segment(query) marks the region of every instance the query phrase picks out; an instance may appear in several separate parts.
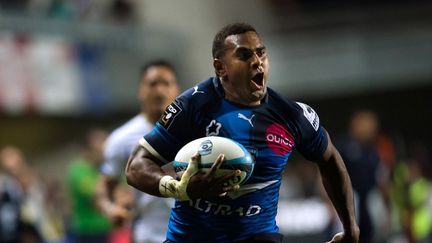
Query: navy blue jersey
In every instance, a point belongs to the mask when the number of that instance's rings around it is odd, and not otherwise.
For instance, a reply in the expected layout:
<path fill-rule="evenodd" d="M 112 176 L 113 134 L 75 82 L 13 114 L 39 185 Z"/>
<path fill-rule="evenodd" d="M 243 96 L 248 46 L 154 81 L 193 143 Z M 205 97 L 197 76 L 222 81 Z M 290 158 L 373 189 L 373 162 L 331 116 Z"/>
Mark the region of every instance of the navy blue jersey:
<path fill-rule="evenodd" d="M 295 147 L 306 159 L 313 160 L 321 158 L 327 146 L 327 137 L 324 129 L 320 126 L 318 116 L 313 109 L 306 105 L 285 99 L 268 87 L 266 96 L 258 106 L 249 107 L 233 103 L 225 99 L 223 89 L 218 78 L 210 78 L 180 95 L 167 109 L 153 130 L 141 140 L 141 144 L 145 147 L 155 156 L 166 163 L 173 160 L 178 150 L 187 143 L 200 137 L 216 135 L 230 138 L 244 145 L 255 158 L 255 168 L 250 178 L 238 191 L 229 193 L 224 197 L 194 200 L 183 202 L 177 201 L 175 206 L 172 210 L 167 234 L 167 238 L 174 242 L 230 242 L 246 239 L 256 234 L 279 232 L 274 218 L 277 212 L 278 194 L 284 168 Z"/>

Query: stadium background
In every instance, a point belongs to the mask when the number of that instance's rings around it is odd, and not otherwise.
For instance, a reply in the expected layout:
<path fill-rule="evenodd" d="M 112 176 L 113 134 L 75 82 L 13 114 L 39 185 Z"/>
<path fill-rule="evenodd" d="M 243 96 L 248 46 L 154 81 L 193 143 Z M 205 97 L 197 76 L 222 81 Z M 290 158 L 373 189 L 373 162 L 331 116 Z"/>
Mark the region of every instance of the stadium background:
<path fill-rule="evenodd" d="M 367 108 L 376 113 L 381 122 L 381 132 L 389 137 L 394 145 L 397 163 L 417 157 L 415 150 L 420 152 L 430 166 L 432 122 L 432 4 L 428 1 L 336 1 L 296 0 L 246 1 L 195 1 L 119 0 L 103 1 L 91 0 L 73 1 L 51 0 L 0 0 L 0 148 L 11 143 L 23 150 L 28 161 L 42 177 L 61 182 L 63 173 L 69 162 L 79 151 L 78 140 L 86 128 L 97 126 L 110 130 L 134 115 L 139 109 L 135 95 L 140 65 L 154 58 L 164 58 L 174 63 L 179 75 L 181 87 L 186 88 L 213 74 L 211 63 L 211 45 L 214 34 L 222 25 L 235 21 L 245 21 L 254 24 L 263 37 L 270 54 L 270 86 L 290 98 L 310 104 L 319 113 L 323 125 L 334 135 L 347 133 L 350 114 L 358 109 Z M 321 229 L 312 222 L 298 222 L 306 228 L 312 223 L 311 230 L 303 230 L 287 222 L 288 238 L 316 236 Z M 404 240 L 403 227 L 394 223 L 392 229 L 381 236 L 384 241 Z M 301 200 L 293 197 L 291 206 Z M 311 168 L 292 168 L 307 171 Z M 424 174 L 430 183 L 430 174 Z"/>

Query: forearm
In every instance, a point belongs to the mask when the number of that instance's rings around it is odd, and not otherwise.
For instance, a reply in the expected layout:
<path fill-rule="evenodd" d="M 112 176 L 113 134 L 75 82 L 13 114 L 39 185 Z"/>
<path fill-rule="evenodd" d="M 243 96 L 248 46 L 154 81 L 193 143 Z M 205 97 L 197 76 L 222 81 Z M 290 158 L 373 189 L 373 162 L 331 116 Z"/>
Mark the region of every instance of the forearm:
<path fill-rule="evenodd" d="M 113 188 L 117 185 L 117 181 L 110 181 L 108 177 L 104 175 L 102 175 L 99 179 L 97 183 L 96 190 L 96 196 L 95 201 L 96 199 L 96 204 L 101 211 L 104 212 L 108 211 L 112 204 L 113 204 L 112 199 L 112 194 Z"/>
<path fill-rule="evenodd" d="M 156 196 L 161 196 L 161 193 L 159 191 L 159 183 L 161 178 L 166 175 L 159 165 L 152 161 L 148 153 L 142 146 L 138 146 L 132 153 L 126 166 L 125 172 L 127 181 L 128 184 L 143 192 Z"/>
<path fill-rule="evenodd" d="M 355 211 L 354 206 L 353 193 L 351 183 L 346 168 L 340 155 L 336 150 L 326 161 L 323 161 L 318 164 L 322 179 L 323 184 L 325 189 L 343 224 L 345 233 L 349 234 L 354 233 L 356 234 L 358 230 L 357 224 L 355 220 Z"/>

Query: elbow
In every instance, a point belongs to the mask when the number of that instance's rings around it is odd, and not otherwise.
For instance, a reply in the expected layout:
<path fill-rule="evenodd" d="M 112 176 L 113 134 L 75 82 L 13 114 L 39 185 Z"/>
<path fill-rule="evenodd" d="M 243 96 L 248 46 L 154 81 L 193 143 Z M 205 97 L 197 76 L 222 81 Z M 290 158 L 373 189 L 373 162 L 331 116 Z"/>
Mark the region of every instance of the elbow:
<path fill-rule="evenodd" d="M 133 162 L 133 158 L 131 157 L 128 162 L 125 169 L 125 175 L 127 184 L 131 186 L 135 187 L 136 183 L 135 184 L 136 172 L 137 171 L 136 166 Z"/>
<path fill-rule="evenodd" d="M 131 173 L 127 172 L 126 172 L 125 176 L 126 174 L 126 181 L 128 185 L 133 186 L 133 181 Z"/>

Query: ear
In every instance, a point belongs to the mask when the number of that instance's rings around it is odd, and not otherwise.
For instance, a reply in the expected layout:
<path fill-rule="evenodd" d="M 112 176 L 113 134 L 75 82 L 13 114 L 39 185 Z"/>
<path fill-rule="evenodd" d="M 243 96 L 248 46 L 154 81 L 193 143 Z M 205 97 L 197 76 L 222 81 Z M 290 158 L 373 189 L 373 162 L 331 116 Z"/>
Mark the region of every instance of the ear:
<path fill-rule="evenodd" d="M 226 71 L 224 63 L 220 59 L 216 58 L 213 61 L 213 65 L 215 70 L 215 74 L 219 77 L 221 78 L 225 76 L 226 76 Z"/>

